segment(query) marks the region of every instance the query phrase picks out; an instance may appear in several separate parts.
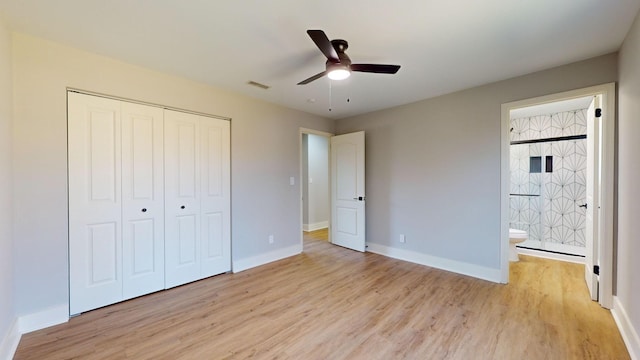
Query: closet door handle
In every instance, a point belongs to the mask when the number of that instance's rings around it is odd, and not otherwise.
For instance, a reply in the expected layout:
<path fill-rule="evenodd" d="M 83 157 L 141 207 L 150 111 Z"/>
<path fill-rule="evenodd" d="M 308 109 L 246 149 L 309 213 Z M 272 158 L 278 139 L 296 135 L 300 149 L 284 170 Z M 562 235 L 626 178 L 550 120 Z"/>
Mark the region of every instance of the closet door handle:
<path fill-rule="evenodd" d="M 186 207 L 187 206 L 184 205 L 180 206 L 180 209 L 185 209 Z"/>
<path fill-rule="evenodd" d="M 148 211 L 147 210 L 146 208 L 142 208 L 141 210 L 143 213 Z"/>

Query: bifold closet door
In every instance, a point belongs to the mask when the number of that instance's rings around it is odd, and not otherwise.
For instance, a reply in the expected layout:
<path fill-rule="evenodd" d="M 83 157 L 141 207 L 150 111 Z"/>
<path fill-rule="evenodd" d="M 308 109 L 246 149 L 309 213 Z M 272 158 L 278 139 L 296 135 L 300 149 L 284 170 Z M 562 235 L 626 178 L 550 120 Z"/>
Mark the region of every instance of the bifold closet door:
<path fill-rule="evenodd" d="M 69 92 L 68 100 L 69 229 L 70 295 L 70 313 L 75 314 L 117 302 L 122 300 L 122 228 L 121 172 L 121 120 L 120 105 L 118 101 Z"/>
<path fill-rule="evenodd" d="M 231 270 L 230 213 L 230 121 L 208 118 L 204 118 L 201 122 L 201 162 L 202 166 L 201 175 L 201 206 L 202 218 L 201 231 L 202 237 L 201 266 L 201 277 L 205 277 L 220 274 Z"/>
<path fill-rule="evenodd" d="M 225 272 L 230 270 L 230 177 L 229 122 L 187 113 L 165 110 L 165 270 L 165 287 L 168 288 Z"/>
<path fill-rule="evenodd" d="M 127 299 L 164 289 L 164 218 L 163 149 L 163 109 L 155 107 L 122 102 L 122 208 L 123 232 L 122 236 L 123 248 L 122 255 L 123 277 L 123 299 Z"/>
<path fill-rule="evenodd" d="M 163 115 L 162 109 L 70 92 L 68 98 L 69 237 L 70 289 L 70 313 L 75 314 L 162 289 L 164 285 L 163 190 Z"/>

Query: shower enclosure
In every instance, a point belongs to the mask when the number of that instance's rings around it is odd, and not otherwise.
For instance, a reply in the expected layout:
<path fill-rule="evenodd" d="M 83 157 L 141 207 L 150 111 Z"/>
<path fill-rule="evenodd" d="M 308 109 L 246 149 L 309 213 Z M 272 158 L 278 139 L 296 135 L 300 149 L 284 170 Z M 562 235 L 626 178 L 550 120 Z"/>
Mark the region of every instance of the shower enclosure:
<path fill-rule="evenodd" d="M 522 247 L 585 256 L 585 229 L 586 169 L 587 159 L 586 120 L 587 108 L 511 119 L 510 172 L 510 227 L 527 231 L 530 239 L 518 245 Z"/>

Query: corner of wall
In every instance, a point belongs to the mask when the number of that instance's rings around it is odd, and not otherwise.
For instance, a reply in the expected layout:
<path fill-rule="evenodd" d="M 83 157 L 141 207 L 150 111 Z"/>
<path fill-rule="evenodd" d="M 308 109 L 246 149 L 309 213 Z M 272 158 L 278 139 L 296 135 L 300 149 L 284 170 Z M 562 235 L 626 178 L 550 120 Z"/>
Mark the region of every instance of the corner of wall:
<path fill-rule="evenodd" d="M 63 323 L 69 321 L 68 310 L 68 305 L 64 304 L 37 313 L 21 316 L 14 319 L 6 334 L 0 340 L 0 360 L 9 359 L 13 358 L 21 339 L 21 335 L 27 333 Z"/>
<path fill-rule="evenodd" d="M 20 340 L 20 334 L 18 330 L 18 321 L 15 317 L 15 302 L 14 295 L 15 283 L 14 258 L 13 212 L 12 147 L 13 106 L 12 36 L 10 31 L 0 18 L 0 197 L 2 201 L 0 205 L 0 292 L 2 296 L 0 300 L 0 359 L 11 359 Z"/>
<path fill-rule="evenodd" d="M 629 318 L 625 309 L 618 297 L 614 296 L 614 305 L 611 311 L 612 315 L 621 334 L 630 356 L 632 360 L 640 360 L 640 337 L 633 325 L 630 318 Z"/>
<path fill-rule="evenodd" d="M 0 345 L 0 359 L 13 359 L 16 350 L 19 344 L 21 337 L 21 333 L 19 332 L 18 319 L 14 319 L 13 323 L 12 323 L 7 332 L 1 340 Z"/>

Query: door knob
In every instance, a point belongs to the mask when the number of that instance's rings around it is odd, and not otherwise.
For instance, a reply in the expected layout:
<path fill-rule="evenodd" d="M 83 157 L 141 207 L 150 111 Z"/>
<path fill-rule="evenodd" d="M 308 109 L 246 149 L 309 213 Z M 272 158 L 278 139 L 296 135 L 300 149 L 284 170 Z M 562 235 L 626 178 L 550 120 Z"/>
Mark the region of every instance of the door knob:
<path fill-rule="evenodd" d="M 365 197 L 360 196 L 358 197 L 354 197 L 353 200 L 364 201 L 365 199 Z"/>
<path fill-rule="evenodd" d="M 579 205 L 579 207 L 586 209 L 587 209 L 587 203 L 586 203 L 582 205 Z"/>
<path fill-rule="evenodd" d="M 180 206 L 180 209 L 185 209 L 186 207 L 187 206 L 184 205 Z"/>
<path fill-rule="evenodd" d="M 146 208 L 142 208 L 141 210 L 142 212 L 146 212 L 148 210 Z"/>

